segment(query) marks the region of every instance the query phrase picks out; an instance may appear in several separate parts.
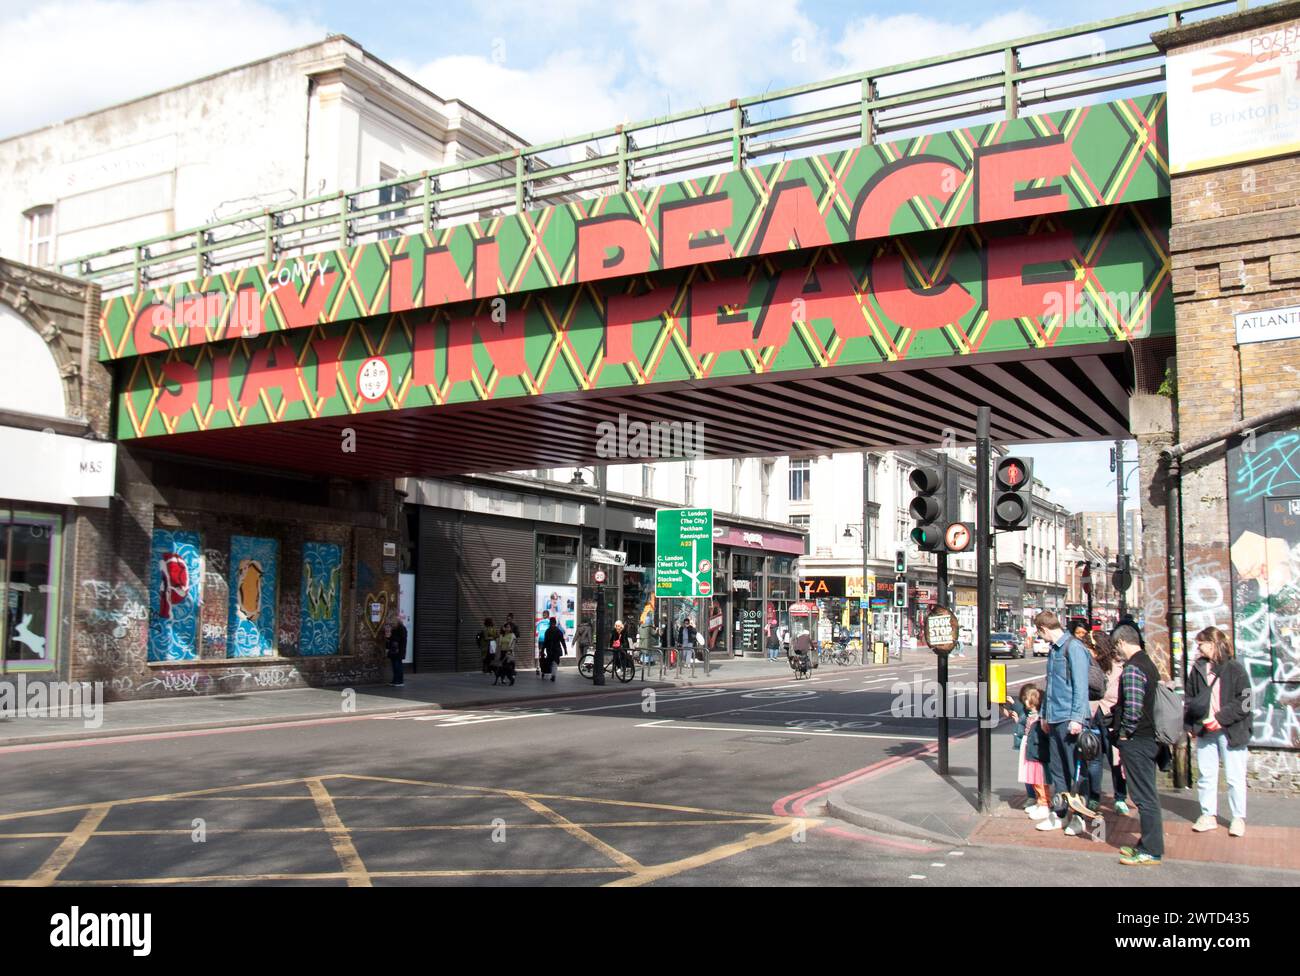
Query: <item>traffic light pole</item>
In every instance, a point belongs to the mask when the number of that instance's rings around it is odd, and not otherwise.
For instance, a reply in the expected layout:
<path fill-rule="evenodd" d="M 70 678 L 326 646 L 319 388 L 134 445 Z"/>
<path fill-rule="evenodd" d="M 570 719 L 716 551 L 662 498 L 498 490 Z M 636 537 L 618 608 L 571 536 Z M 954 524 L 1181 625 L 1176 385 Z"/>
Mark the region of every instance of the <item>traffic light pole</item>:
<path fill-rule="evenodd" d="M 939 687 L 938 748 L 938 771 L 940 775 L 949 775 L 949 731 L 947 709 L 949 672 L 949 653 L 938 653 L 937 676 Z M 936 568 L 937 588 L 938 592 L 937 605 L 942 608 L 948 608 L 948 580 L 947 551 L 941 551 L 937 553 Z"/>
<path fill-rule="evenodd" d="M 990 571 L 991 527 L 990 429 L 991 409 L 982 405 L 977 411 L 976 452 L 977 542 L 977 625 L 978 659 L 977 668 L 979 695 L 990 695 L 990 617 L 992 594 Z M 991 728 L 988 721 L 981 720 L 978 729 L 978 809 L 980 813 L 989 814 L 992 809 L 991 782 Z M 986 707 L 991 711 L 991 702 L 984 702 Z"/>
<path fill-rule="evenodd" d="M 1117 439 L 1115 443 L 1116 461 L 1117 507 L 1117 542 L 1116 573 L 1115 580 L 1122 582 L 1122 575 L 1126 569 L 1126 545 L 1124 520 L 1125 512 L 1124 471 L 1124 442 Z M 1126 616 L 1126 592 L 1117 585 L 1117 620 Z"/>

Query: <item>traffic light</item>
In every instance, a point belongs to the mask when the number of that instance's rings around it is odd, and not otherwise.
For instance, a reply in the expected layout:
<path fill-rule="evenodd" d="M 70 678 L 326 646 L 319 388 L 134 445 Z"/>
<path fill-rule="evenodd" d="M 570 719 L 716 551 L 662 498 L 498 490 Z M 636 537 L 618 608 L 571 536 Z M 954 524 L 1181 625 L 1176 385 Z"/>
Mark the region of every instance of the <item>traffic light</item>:
<path fill-rule="evenodd" d="M 895 571 L 896 575 L 902 575 L 906 573 L 907 569 L 907 552 L 906 548 L 900 548 L 896 550 L 895 559 Z"/>
<path fill-rule="evenodd" d="M 911 532 L 911 539 L 921 552 L 946 552 L 945 532 L 950 523 L 960 518 L 959 487 L 957 478 L 949 478 L 946 467 L 919 467 L 913 470 L 909 478 L 909 483 L 916 494 L 909 507 L 909 514 L 918 524 Z"/>
<path fill-rule="evenodd" d="M 1032 495 L 1032 459 L 1008 456 L 999 460 L 994 477 L 993 528 L 1000 530 L 1022 530 L 1028 527 L 1031 513 Z"/>
<path fill-rule="evenodd" d="M 894 607 L 904 609 L 907 607 L 907 593 L 908 585 L 905 580 L 900 580 L 895 582 L 894 597 Z"/>

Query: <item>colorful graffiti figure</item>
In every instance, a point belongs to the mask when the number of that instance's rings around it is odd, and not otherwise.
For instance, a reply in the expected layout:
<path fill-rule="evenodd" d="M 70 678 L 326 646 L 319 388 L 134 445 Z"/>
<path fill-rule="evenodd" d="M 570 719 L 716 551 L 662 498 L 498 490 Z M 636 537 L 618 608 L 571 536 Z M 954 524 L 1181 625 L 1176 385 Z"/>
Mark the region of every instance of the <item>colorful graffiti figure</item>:
<path fill-rule="evenodd" d="M 173 607 L 183 602 L 187 598 L 189 587 L 189 571 L 184 559 L 175 552 L 165 552 L 160 562 L 160 571 L 162 582 L 159 597 L 158 613 L 162 619 L 170 619 Z"/>

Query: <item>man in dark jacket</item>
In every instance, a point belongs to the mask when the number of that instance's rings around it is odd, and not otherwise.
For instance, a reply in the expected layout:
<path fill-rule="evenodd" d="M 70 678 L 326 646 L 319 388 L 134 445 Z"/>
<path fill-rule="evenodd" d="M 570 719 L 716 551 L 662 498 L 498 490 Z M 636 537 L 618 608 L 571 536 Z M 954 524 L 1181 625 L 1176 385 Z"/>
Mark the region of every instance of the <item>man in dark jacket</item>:
<path fill-rule="evenodd" d="M 556 618 L 551 618 L 549 626 L 543 638 L 543 649 L 545 656 L 547 671 L 554 683 L 559 659 L 564 655 L 566 648 L 565 638 Z"/>
<path fill-rule="evenodd" d="M 1135 866 L 1152 866 L 1160 864 L 1164 851 L 1162 814 L 1157 784 L 1157 758 L 1161 747 L 1156 735 L 1154 719 L 1156 692 L 1160 676 L 1155 664 L 1141 647 L 1139 634 L 1135 628 L 1124 624 L 1115 629 L 1112 638 L 1125 664 L 1121 677 L 1119 696 L 1115 713 L 1116 731 L 1130 798 L 1139 806 L 1141 835 L 1137 847 L 1121 847 L 1120 864 Z"/>

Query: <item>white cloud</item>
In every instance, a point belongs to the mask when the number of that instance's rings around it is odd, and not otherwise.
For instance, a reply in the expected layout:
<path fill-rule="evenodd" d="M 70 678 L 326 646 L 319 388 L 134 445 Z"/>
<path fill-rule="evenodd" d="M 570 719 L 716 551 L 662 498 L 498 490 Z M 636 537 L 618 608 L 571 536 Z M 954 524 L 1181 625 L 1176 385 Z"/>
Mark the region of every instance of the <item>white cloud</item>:
<path fill-rule="evenodd" d="M 0 9 L 0 89 L 9 96 L 0 101 L 0 138 L 146 94 L 322 38 L 326 30 L 308 15 L 286 14 L 255 0 L 226 0 L 218 5 L 191 0 L 147 0 L 141 2 L 72 0 L 21 7 L 9 4 Z"/>

